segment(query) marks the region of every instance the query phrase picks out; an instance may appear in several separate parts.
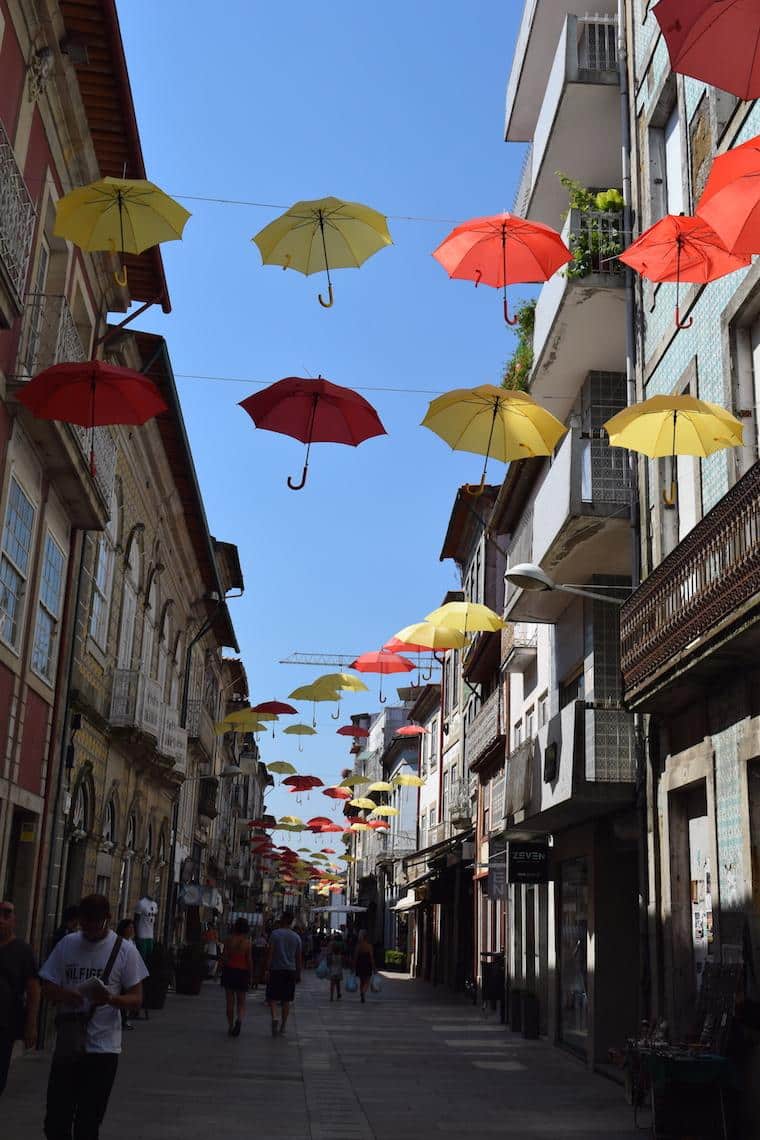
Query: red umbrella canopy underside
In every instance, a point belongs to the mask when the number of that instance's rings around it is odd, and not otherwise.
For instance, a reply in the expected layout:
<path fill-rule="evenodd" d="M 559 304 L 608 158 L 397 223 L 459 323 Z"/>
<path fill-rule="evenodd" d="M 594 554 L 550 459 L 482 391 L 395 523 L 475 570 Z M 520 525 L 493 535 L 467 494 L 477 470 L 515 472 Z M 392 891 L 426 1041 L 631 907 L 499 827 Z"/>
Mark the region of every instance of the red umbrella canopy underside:
<path fill-rule="evenodd" d="M 659 23 L 668 48 L 672 68 L 675 72 L 692 77 L 731 93 L 744 100 L 760 98 L 760 8 L 755 0 L 661 0 L 652 10 Z"/>
<path fill-rule="evenodd" d="M 455 227 L 432 254 L 453 278 L 469 280 L 499 288 L 509 284 L 545 282 L 563 265 L 572 260 L 572 254 L 557 231 L 541 223 L 531 222 L 510 213 L 472 219 Z"/>
<path fill-rule="evenodd" d="M 240 406 L 250 415 L 256 427 L 290 436 L 302 442 L 330 442 L 357 446 L 366 439 L 385 434 L 385 429 L 374 407 L 358 393 L 320 378 L 316 380 L 288 376 L 240 402 Z"/>
<path fill-rule="evenodd" d="M 384 675 L 411 671 L 417 668 L 414 663 L 401 656 L 396 654 L 379 651 L 362 654 L 348 667 L 361 672 L 370 672 Z"/>
<path fill-rule="evenodd" d="M 75 424 L 87 428 L 120 424 L 140 425 L 168 409 L 155 384 L 143 374 L 99 361 L 56 364 L 40 373 L 19 390 L 17 398 L 38 418 Z"/>
<path fill-rule="evenodd" d="M 730 253 L 719 236 L 702 217 L 666 215 L 645 232 L 620 255 L 620 259 L 646 278 L 659 282 L 682 282 L 707 283 L 750 264 L 750 257 Z"/>

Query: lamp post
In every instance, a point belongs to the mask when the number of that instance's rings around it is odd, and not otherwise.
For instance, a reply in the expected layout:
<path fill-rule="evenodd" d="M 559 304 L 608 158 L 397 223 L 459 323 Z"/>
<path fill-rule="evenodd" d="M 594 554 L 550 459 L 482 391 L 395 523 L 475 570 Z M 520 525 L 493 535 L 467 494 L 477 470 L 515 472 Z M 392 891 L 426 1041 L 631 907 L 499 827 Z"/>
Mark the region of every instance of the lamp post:
<path fill-rule="evenodd" d="M 529 592 L 560 591 L 618 606 L 624 605 L 624 600 L 613 596 L 603 594 L 576 584 L 557 583 L 537 565 L 533 563 L 519 563 L 505 572 L 505 577 L 515 585 Z M 617 589 L 620 587 L 610 587 L 610 589 Z"/>

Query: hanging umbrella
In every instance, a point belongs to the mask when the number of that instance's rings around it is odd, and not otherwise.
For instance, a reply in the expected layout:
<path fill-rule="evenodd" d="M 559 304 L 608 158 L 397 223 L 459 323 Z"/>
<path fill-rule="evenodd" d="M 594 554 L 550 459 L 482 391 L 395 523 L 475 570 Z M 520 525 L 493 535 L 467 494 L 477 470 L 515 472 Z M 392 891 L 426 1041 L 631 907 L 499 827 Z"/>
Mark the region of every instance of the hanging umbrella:
<path fill-rule="evenodd" d="M 387 817 L 398 816 L 400 813 L 398 808 L 388 805 L 377 805 L 372 812 L 372 816 L 385 816 Z"/>
<path fill-rule="evenodd" d="M 263 702 L 252 707 L 252 712 L 260 714 L 271 714 L 275 716 L 296 714 L 298 710 L 294 707 L 284 702 L 273 700 L 271 701 Z"/>
<path fill-rule="evenodd" d="M 335 713 L 331 714 L 333 719 L 340 719 L 340 709 L 339 704 L 342 692 L 357 692 L 368 691 L 368 687 L 359 678 L 347 673 L 324 674 L 316 679 L 315 684 L 334 687 L 337 694 L 337 708 Z"/>
<path fill-rule="evenodd" d="M 392 243 L 385 216 L 368 206 L 331 197 L 321 199 L 300 201 L 256 234 L 253 239 L 261 254 L 263 264 L 279 265 L 284 269 L 293 269 L 306 275 L 323 271 L 327 273 L 328 299 L 318 296 L 320 304 L 328 309 L 333 303 L 334 296 L 330 273 L 331 268 L 358 268 L 372 255 Z"/>
<path fill-rule="evenodd" d="M 349 800 L 353 794 L 350 788 L 341 786 L 324 788 L 322 794 L 330 798 L 338 800 Z"/>
<path fill-rule="evenodd" d="M 268 727 L 266 724 L 260 722 L 259 717 L 252 713 L 249 718 L 234 720 L 230 717 L 214 724 L 214 730 L 216 735 L 224 735 L 229 732 L 250 733 L 258 733 L 267 731 Z"/>
<path fill-rule="evenodd" d="M 356 669 L 361 672 L 379 673 L 381 677 L 379 696 L 379 702 L 385 704 L 387 699 L 382 696 L 382 676 L 415 670 L 415 665 L 407 659 L 399 655 L 379 651 L 365 653 L 359 656 L 355 661 L 351 663 L 350 668 Z"/>
<path fill-rule="evenodd" d="M 707 283 L 750 264 L 750 258 L 729 252 L 722 239 L 703 218 L 680 215 L 665 215 L 619 255 L 619 259 L 648 279 L 659 282 L 676 282 L 675 322 L 678 329 L 690 328 L 694 318 L 681 321 L 679 303 L 680 282 Z"/>
<path fill-rule="evenodd" d="M 369 824 L 362 822 L 357 822 L 351 823 L 349 830 L 358 832 L 363 831 L 370 830 Z"/>
<path fill-rule="evenodd" d="M 395 735 L 405 737 L 418 737 L 429 733 L 430 730 L 418 725 L 409 724 L 397 729 Z"/>
<path fill-rule="evenodd" d="M 399 631 L 391 640 L 398 643 L 401 648 L 400 652 L 461 649 L 467 644 L 466 637 L 455 630 L 443 629 L 425 621 L 414 623 Z"/>
<path fill-rule="evenodd" d="M 486 456 L 480 485 L 467 488 L 470 494 L 480 495 L 484 489 L 488 460 L 493 457 L 505 463 L 534 456 L 550 456 L 567 429 L 551 414 L 526 393 L 485 384 L 474 388 L 453 390 L 431 401 L 422 423 L 455 449 Z"/>
<path fill-rule="evenodd" d="M 351 774 L 351 775 L 342 780 L 341 787 L 346 787 L 351 788 L 368 784 L 371 782 L 369 777 L 361 774 Z"/>
<path fill-rule="evenodd" d="M 303 724 L 294 724 L 296 725 L 291 725 L 284 729 L 284 734 L 295 735 L 299 737 L 317 734 L 314 727 Z M 303 747 L 299 738 L 298 750 L 303 752 Z"/>
<path fill-rule="evenodd" d="M 393 785 L 385 781 L 378 781 L 371 784 L 367 789 L 368 792 L 393 792 Z"/>
<path fill-rule="evenodd" d="M 671 482 L 670 495 L 662 495 L 667 506 L 674 506 L 676 491 L 676 455 L 690 455 L 703 458 L 719 450 L 743 445 L 743 427 L 740 421 L 720 406 L 688 395 L 665 396 L 659 395 L 625 408 L 603 425 L 608 434 L 611 446 L 624 447 L 652 458 L 671 456 Z"/>
<path fill-rule="evenodd" d="M 342 827 L 331 820 L 327 817 L 317 817 L 308 820 L 306 826 L 315 833 L 339 833 L 343 831 Z"/>
<path fill-rule="evenodd" d="M 485 631 L 494 632 L 503 628 L 505 623 L 497 613 L 484 605 L 471 602 L 449 602 L 428 614 L 425 620 L 437 625 L 442 628 L 454 629 L 466 634 Z"/>
<path fill-rule="evenodd" d="M 310 448 L 312 443 L 327 442 L 343 444 L 355 447 L 367 439 L 386 434 L 385 429 L 372 405 L 363 397 L 350 389 L 334 384 L 320 377 L 316 380 L 289 377 L 279 381 L 241 401 L 240 405 L 251 417 L 256 427 L 290 436 L 306 444 L 306 455 L 301 481 L 295 484 L 290 476 L 286 482 L 292 490 L 304 487 L 308 473 Z"/>
<path fill-rule="evenodd" d="M 150 181 L 107 177 L 72 191 L 60 199 L 56 206 L 55 235 L 69 240 L 86 252 L 109 251 L 136 254 L 165 241 L 180 239 L 190 213 Z M 115 274 L 117 284 L 127 286 L 126 269 L 121 275 Z"/>
<path fill-rule="evenodd" d="M 308 791 L 314 788 L 323 786 L 323 782 L 319 777 L 308 775 L 290 775 L 282 781 L 283 785 L 291 787 L 294 791 Z"/>
<path fill-rule="evenodd" d="M 83 362 L 55 364 L 41 372 L 19 389 L 16 397 L 37 419 L 54 420 L 78 425 L 90 430 L 90 473 L 95 476 L 93 431 L 96 426 L 141 425 L 161 413 L 168 411 L 167 405 L 153 382 L 142 373 L 96 360 Z"/>
<path fill-rule="evenodd" d="M 472 219 L 456 227 L 432 253 L 452 278 L 468 280 L 502 289 L 504 320 L 513 326 L 517 319 L 509 317 L 506 288 L 508 284 L 545 282 L 560 268 L 572 260 L 572 254 L 557 231 L 541 223 L 530 222 L 507 212 L 497 215 Z"/>
<path fill-rule="evenodd" d="M 738 255 L 749 255 L 760 253 L 760 134 L 714 158 L 705 188 L 696 207 L 696 214 L 713 228 L 729 250 Z"/>
<path fill-rule="evenodd" d="M 321 848 L 320 853 L 327 855 L 332 855 L 336 854 L 336 850 L 329 848 Z"/>
<path fill-rule="evenodd" d="M 287 775 L 291 775 L 296 773 L 296 768 L 290 763 L 282 761 L 276 761 L 265 764 L 267 770 L 271 773 Z"/>
<path fill-rule="evenodd" d="M 255 711 L 250 708 L 245 708 L 229 714 L 225 717 L 225 721 L 238 725 L 245 724 L 249 721 L 256 721 L 265 722 L 276 721 L 278 717 L 277 713 L 265 711 Z"/>
<path fill-rule="evenodd" d="M 390 826 L 385 820 L 368 818 L 367 823 L 370 828 L 374 830 L 387 830 Z"/>
<path fill-rule="evenodd" d="M 303 825 L 303 821 L 298 817 L 293 816 L 289 815 L 285 815 L 279 820 L 279 824 L 285 824 L 291 826 L 299 826 Z"/>
<path fill-rule="evenodd" d="M 375 802 L 367 797 L 358 797 L 348 802 L 350 806 L 362 809 L 371 809 L 375 806 Z"/>
<path fill-rule="evenodd" d="M 754 0 L 661 0 L 653 10 L 667 44 L 672 71 L 689 76 L 733 94 L 743 100 L 760 98 L 760 9 Z"/>
<path fill-rule="evenodd" d="M 426 781 L 417 775 L 405 774 L 400 774 L 393 777 L 392 783 L 396 786 L 417 787 L 423 787 Z"/>
<path fill-rule="evenodd" d="M 360 739 L 365 739 L 369 737 L 369 730 L 352 724 L 343 726 L 336 730 L 336 734 L 344 736 L 348 736 Z"/>

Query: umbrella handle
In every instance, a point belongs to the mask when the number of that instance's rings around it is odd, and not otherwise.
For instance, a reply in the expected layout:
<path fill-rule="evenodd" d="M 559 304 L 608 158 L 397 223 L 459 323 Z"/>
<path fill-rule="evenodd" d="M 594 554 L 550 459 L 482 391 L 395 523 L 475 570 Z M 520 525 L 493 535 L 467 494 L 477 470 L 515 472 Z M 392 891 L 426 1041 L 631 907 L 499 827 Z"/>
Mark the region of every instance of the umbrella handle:
<path fill-rule="evenodd" d="M 485 473 L 479 485 L 474 485 L 466 484 L 464 488 L 467 494 L 473 497 L 478 497 L 483 494 L 485 483 Z"/>
<path fill-rule="evenodd" d="M 326 302 L 321 294 L 318 294 L 318 300 L 321 306 L 325 308 L 329 308 L 333 305 L 334 301 L 333 287 L 331 283 L 328 283 L 328 299 Z"/>
<path fill-rule="evenodd" d="M 688 329 L 693 326 L 694 320 L 692 316 L 683 321 L 680 319 L 680 309 L 676 306 L 675 317 L 676 328 L 680 330 Z"/>
<path fill-rule="evenodd" d="M 126 287 L 128 282 L 127 270 L 125 266 L 122 265 L 121 272 L 114 272 L 113 276 L 116 283 L 121 287 Z"/>
<path fill-rule="evenodd" d="M 297 483 L 293 481 L 292 477 L 288 476 L 287 481 L 287 486 L 293 490 L 299 490 L 303 488 L 306 482 L 308 473 L 308 463 L 305 463 L 303 470 L 301 480 Z"/>
<path fill-rule="evenodd" d="M 338 710 L 335 714 L 330 714 L 332 719 L 337 720 L 341 718 L 340 708 L 338 708 Z"/>
<path fill-rule="evenodd" d="M 513 317 L 513 318 L 509 316 L 508 303 L 506 295 L 504 295 L 503 303 L 504 319 L 507 325 L 511 326 L 515 326 L 518 322 L 519 317 Z"/>
<path fill-rule="evenodd" d="M 669 496 L 664 489 L 663 492 L 663 502 L 666 508 L 671 509 L 675 508 L 677 497 L 677 485 L 675 481 L 671 480 Z"/>
<path fill-rule="evenodd" d="M 378 699 L 381 704 L 385 704 L 387 701 L 387 697 L 382 695 L 383 694 L 379 694 Z"/>

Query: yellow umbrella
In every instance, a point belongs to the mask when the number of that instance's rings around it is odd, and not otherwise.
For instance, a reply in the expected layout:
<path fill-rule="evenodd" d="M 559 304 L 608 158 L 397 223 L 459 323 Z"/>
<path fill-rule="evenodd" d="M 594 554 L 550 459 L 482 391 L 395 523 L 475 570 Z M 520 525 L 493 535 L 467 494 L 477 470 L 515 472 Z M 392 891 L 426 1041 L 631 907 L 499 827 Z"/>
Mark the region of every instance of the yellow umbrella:
<path fill-rule="evenodd" d="M 307 685 L 301 686 L 289 694 L 290 699 L 301 700 L 319 701 L 336 699 L 338 691 L 335 685 L 331 684 L 323 684 L 318 680 Z"/>
<path fill-rule="evenodd" d="M 389 805 L 377 805 L 370 814 L 375 817 L 386 816 L 399 816 L 399 809 Z"/>
<path fill-rule="evenodd" d="M 314 684 L 329 686 L 334 690 L 355 692 L 368 691 L 368 688 L 361 679 L 351 674 L 345 673 L 336 673 L 332 674 L 325 674 L 315 680 Z"/>
<path fill-rule="evenodd" d="M 223 735 L 229 732 L 250 732 L 255 734 L 267 731 L 267 726 L 252 718 L 244 721 L 239 720 L 235 721 L 230 718 L 226 718 L 222 721 L 215 723 L 214 730 L 216 735 Z"/>
<path fill-rule="evenodd" d="M 245 708 L 229 714 L 224 719 L 234 724 L 245 723 L 249 720 L 263 722 L 275 721 L 279 718 L 277 714 L 266 712 L 258 712 L 250 708 Z"/>
<path fill-rule="evenodd" d="M 491 456 L 504 462 L 552 454 L 557 443 L 568 431 L 561 422 L 526 393 L 485 384 L 471 389 L 454 390 L 432 400 L 422 423 L 456 450 L 461 450 L 486 456 L 480 486 L 466 488 L 470 494 L 481 494 L 485 485 L 488 460 Z"/>
<path fill-rule="evenodd" d="M 296 774 L 297 770 L 292 764 L 282 761 L 277 761 L 266 764 L 267 770 L 271 773 L 290 775 Z"/>
<path fill-rule="evenodd" d="M 354 831 L 367 831 L 372 830 L 367 823 L 356 822 L 350 825 L 349 830 Z"/>
<path fill-rule="evenodd" d="M 420 645 L 435 650 L 462 649 L 467 643 L 467 636 L 455 629 L 442 628 L 427 621 L 411 624 L 394 635 L 396 640 L 413 645 Z"/>
<path fill-rule="evenodd" d="M 347 863 L 352 863 L 356 861 L 356 857 L 352 855 L 344 855 L 339 857 L 339 859 Z"/>
<path fill-rule="evenodd" d="M 137 254 L 162 242 L 180 239 L 190 213 L 154 184 L 145 180 L 107 177 L 70 192 L 57 202 L 54 235 L 66 238 L 86 252 L 109 251 Z M 124 268 L 121 276 L 115 274 L 118 285 L 127 286 L 127 277 Z"/>
<path fill-rule="evenodd" d="M 394 790 L 392 784 L 384 781 L 377 781 L 379 782 L 372 783 L 367 790 L 369 792 L 391 792 Z"/>
<path fill-rule="evenodd" d="M 358 267 L 373 254 L 392 243 L 385 216 L 368 206 L 331 197 L 296 202 L 289 210 L 262 229 L 252 239 L 260 250 L 263 264 L 272 264 L 296 270 L 306 275 L 323 271 L 327 272 L 328 294 L 327 302 L 320 294 L 318 298 L 323 308 L 333 305 L 333 288 L 330 276 L 330 268 Z"/>
<path fill-rule="evenodd" d="M 316 734 L 316 729 L 310 726 L 303 724 L 297 724 L 289 726 L 283 730 L 285 734 L 289 734 L 299 736 L 312 735 Z M 299 739 L 298 751 L 303 751 L 302 745 Z"/>
<path fill-rule="evenodd" d="M 719 450 L 743 445 L 743 424 L 722 406 L 687 395 L 666 396 L 662 395 L 648 398 L 621 411 L 603 425 L 609 436 L 611 446 L 627 448 L 653 458 L 671 456 L 672 463 L 670 496 L 663 495 L 666 505 L 674 506 L 676 489 L 676 455 L 687 455 L 703 458 Z"/>
<path fill-rule="evenodd" d="M 505 623 L 497 613 L 484 605 L 471 602 L 449 602 L 428 614 L 425 620 L 442 629 L 455 630 L 465 634 L 484 631 L 492 632 L 502 629 Z"/>
<path fill-rule="evenodd" d="M 355 807 L 363 809 L 371 809 L 376 806 L 374 801 L 366 797 L 359 797 L 348 801 L 349 805 Z"/>
<path fill-rule="evenodd" d="M 281 824 L 292 825 L 290 826 L 299 825 L 303 825 L 303 821 L 298 817 L 290 815 L 284 815 L 278 822 Z"/>
<path fill-rule="evenodd" d="M 360 785 L 368 784 L 371 782 L 369 777 L 358 774 L 353 774 L 341 780 L 341 787 L 353 788 Z"/>
<path fill-rule="evenodd" d="M 404 774 L 399 774 L 393 778 L 392 782 L 395 786 L 418 787 L 424 786 L 425 780 L 416 775 Z"/>

